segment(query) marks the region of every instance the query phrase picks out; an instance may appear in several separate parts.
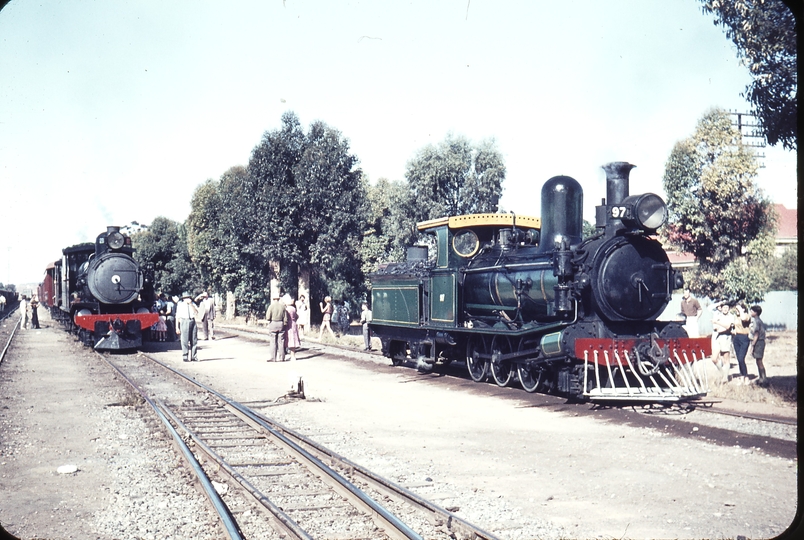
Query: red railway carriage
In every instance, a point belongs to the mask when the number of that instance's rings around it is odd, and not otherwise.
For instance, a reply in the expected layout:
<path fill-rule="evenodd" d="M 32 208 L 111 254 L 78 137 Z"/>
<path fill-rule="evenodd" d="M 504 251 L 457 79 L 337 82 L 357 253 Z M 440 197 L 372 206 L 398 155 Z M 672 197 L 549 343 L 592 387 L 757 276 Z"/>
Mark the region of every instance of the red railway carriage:
<path fill-rule="evenodd" d="M 50 310 L 56 303 L 54 278 L 55 274 L 56 263 L 54 262 L 47 266 L 43 280 L 39 285 L 38 290 L 39 303 Z"/>

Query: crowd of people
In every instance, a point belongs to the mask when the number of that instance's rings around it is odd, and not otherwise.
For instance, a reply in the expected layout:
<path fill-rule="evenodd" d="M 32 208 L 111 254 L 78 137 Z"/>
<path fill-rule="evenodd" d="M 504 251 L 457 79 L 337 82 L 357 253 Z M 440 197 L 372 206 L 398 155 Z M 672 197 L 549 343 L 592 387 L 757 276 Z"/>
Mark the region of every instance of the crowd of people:
<path fill-rule="evenodd" d="M 203 340 L 214 340 L 214 321 L 216 317 L 216 308 L 214 300 L 208 292 L 204 291 L 194 298 L 187 291 L 180 296 L 175 295 L 170 297 L 164 293 L 158 293 L 152 310 L 159 315 L 159 319 L 151 328 L 153 339 L 159 342 L 181 340 L 183 361 L 198 361 L 197 353 L 198 345 L 198 328 L 200 324 Z"/>
<path fill-rule="evenodd" d="M 269 347 L 268 362 L 278 362 L 285 361 L 288 353 L 291 361 L 296 361 L 296 352 L 301 346 L 301 342 L 310 325 L 310 310 L 304 295 L 300 295 L 299 300 L 293 300 L 289 293 L 282 296 L 275 292 L 265 318 L 268 326 L 269 336 Z M 335 307 L 330 296 L 326 296 L 318 305 L 322 315 L 322 322 L 319 329 L 318 342 L 323 339 L 325 331 L 334 339 L 338 339 L 338 335 L 332 328 L 333 321 L 343 334 L 349 326 L 348 305 Z M 362 305 L 361 321 L 365 343 L 364 350 L 371 350 L 370 343 L 370 330 L 368 324 L 371 320 L 371 313 L 366 303 Z"/>
<path fill-rule="evenodd" d="M 738 384 L 747 384 L 750 380 L 746 358 L 750 352 L 756 363 L 759 384 L 766 384 L 767 376 L 763 361 L 767 328 L 761 318 L 762 306 L 754 305 L 749 310 L 743 302 L 722 301 L 714 304 L 712 320 L 712 360 L 724 376 L 724 380 L 734 380 Z M 181 342 L 183 362 L 197 361 L 199 325 L 202 340 L 215 340 L 214 323 L 217 311 L 214 299 L 206 290 L 194 298 L 188 293 L 170 297 L 160 292 L 152 308 L 160 317 L 151 329 L 156 341 L 173 341 L 178 338 Z M 296 360 L 296 353 L 310 327 L 310 308 L 304 295 L 295 300 L 288 294 L 275 293 L 266 314 L 269 336 L 269 362 L 281 362 L 287 359 Z M 348 304 L 336 307 L 328 294 L 319 304 L 322 320 L 318 335 L 319 342 L 326 332 L 334 339 L 339 338 L 331 325 L 336 324 L 342 334 L 349 330 Z M 681 314 L 685 320 L 684 327 L 690 337 L 700 337 L 700 318 L 703 312 L 700 302 L 691 293 L 690 289 L 685 289 L 681 301 Z M 20 295 L 21 328 L 39 329 L 38 308 L 40 303 L 34 293 L 29 300 L 25 295 Z M 371 351 L 371 330 L 372 313 L 367 303 L 362 302 L 360 321 L 364 342 L 364 350 Z M 736 358 L 740 375 L 730 376 L 732 350 Z"/>
<path fill-rule="evenodd" d="M 156 341 L 170 341 L 178 336 L 181 341 L 183 362 L 197 361 L 199 327 L 202 340 L 214 340 L 214 321 L 217 309 L 213 298 L 205 291 L 194 298 L 188 293 L 170 298 L 163 294 L 158 294 L 153 310 L 159 314 L 159 320 L 151 329 Z M 281 295 L 275 291 L 265 317 L 269 335 L 268 362 L 295 361 L 297 352 L 310 328 L 310 308 L 304 295 L 295 300 L 288 294 Z M 336 340 L 339 336 L 332 328 L 333 323 L 343 334 L 349 327 L 348 305 L 334 306 L 331 296 L 326 296 L 319 304 L 323 319 L 319 331 L 318 340 L 322 340 L 325 330 Z M 362 326 L 364 341 L 364 350 L 371 351 L 370 332 L 371 312 L 363 302 L 360 322 Z"/>
<path fill-rule="evenodd" d="M 712 319 L 712 360 L 721 372 L 724 380 L 733 380 L 737 384 L 748 384 L 750 380 L 746 360 L 749 350 L 756 363 L 758 374 L 757 382 L 764 385 L 767 381 L 767 376 L 763 361 L 767 328 L 761 318 L 762 306 L 754 305 L 749 310 L 743 302 L 730 302 L 725 300 L 714 304 Z M 685 329 L 690 337 L 699 337 L 699 318 L 703 311 L 699 302 L 686 288 L 681 303 L 681 313 L 685 319 Z M 732 350 L 736 358 L 739 371 L 739 376 L 729 376 Z"/>

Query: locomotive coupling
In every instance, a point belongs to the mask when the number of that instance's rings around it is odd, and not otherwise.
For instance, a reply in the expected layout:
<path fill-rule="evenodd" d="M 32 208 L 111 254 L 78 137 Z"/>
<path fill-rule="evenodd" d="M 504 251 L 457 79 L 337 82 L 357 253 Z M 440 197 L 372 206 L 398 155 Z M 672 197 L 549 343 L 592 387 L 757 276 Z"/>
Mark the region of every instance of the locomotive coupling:
<path fill-rule="evenodd" d="M 635 358 L 635 363 L 638 370 L 643 376 L 648 376 L 655 375 L 660 370 L 661 366 L 670 360 L 669 348 L 666 343 L 663 348 L 659 347 L 656 340 L 657 336 L 653 332 L 650 337 L 650 342 L 644 342 L 640 343 L 634 348 Z"/>

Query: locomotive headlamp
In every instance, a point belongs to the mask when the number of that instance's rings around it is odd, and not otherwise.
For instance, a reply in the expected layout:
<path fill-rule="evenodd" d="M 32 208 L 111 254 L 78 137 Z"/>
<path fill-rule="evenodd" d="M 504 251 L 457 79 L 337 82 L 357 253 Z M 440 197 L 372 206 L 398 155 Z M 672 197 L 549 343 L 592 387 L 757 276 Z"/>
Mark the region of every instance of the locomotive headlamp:
<path fill-rule="evenodd" d="M 120 249 L 125 243 L 125 238 L 122 233 L 116 231 L 111 233 L 107 235 L 106 241 L 109 248 L 114 249 Z"/>
<path fill-rule="evenodd" d="M 628 197 L 616 206 L 611 208 L 611 217 L 621 219 L 623 223 L 651 232 L 655 231 L 659 228 L 667 221 L 668 213 L 666 204 L 660 196 L 650 193 Z"/>

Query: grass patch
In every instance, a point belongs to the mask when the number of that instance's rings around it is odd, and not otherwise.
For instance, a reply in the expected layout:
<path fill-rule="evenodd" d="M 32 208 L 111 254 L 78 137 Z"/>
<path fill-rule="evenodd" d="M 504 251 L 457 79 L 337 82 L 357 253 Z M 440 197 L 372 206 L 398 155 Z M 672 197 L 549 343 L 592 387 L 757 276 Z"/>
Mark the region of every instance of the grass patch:
<path fill-rule="evenodd" d="M 757 383 L 757 368 L 753 358 L 749 355 L 746 359 L 748 370 L 752 383 L 748 385 L 737 385 L 733 383 L 728 383 L 721 385 L 714 384 L 710 385 L 709 396 L 751 403 L 766 403 L 776 405 L 793 406 L 797 405 L 798 348 L 797 331 L 782 331 L 778 332 L 769 332 L 767 338 L 766 355 L 763 361 L 767 371 L 767 381 L 763 386 Z M 732 364 L 736 367 L 736 358 L 732 354 Z M 736 373 L 733 367 L 732 374 Z"/>

